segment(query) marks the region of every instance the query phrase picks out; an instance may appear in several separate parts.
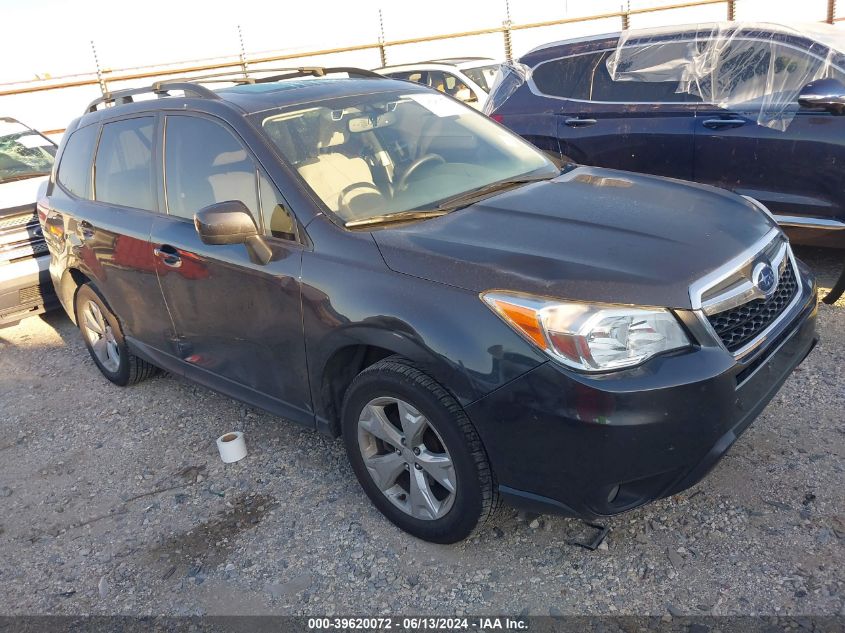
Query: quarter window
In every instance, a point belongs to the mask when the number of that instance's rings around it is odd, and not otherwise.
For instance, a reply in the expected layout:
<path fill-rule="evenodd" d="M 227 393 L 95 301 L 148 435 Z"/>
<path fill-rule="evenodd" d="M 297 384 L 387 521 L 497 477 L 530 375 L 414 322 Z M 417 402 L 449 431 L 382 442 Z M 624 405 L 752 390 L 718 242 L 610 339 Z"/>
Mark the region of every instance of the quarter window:
<path fill-rule="evenodd" d="M 259 179 L 260 194 L 263 220 L 266 232 L 274 237 L 292 240 L 296 239 L 295 221 L 273 185 L 262 172 Z"/>
<path fill-rule="evenodd" d="M 257 189 L 257 173 L 255 164 L 239 140 L 223 126 L 204 118 L 185 116 L 168 116 L 166 123 L 165 152 L 165 171 L 168 212 L 177 217 L 192 219 L 197 211 L 214 203 L 236 200 L 242 202 L 252 213 L 257 226 L 261 226 Z"/>
<path fill-rule="evenodd" d="M 77 197 L 90 199 L 92 158 L 97 138 L 98 125 L 90 125 L 74 131 L 68 139 L 64 148 L 57 174 L 57 180 L 65 189 Z"/>
<path fill-rule="evenodd" d="M 97 152 L 95 164 L 95 200 L 107 203 L 147 210 L 155 210 L 156 206 L 153 191 L 152 150 L 154 117 L 142 117 L 123 120 L 104 125 Z"/>

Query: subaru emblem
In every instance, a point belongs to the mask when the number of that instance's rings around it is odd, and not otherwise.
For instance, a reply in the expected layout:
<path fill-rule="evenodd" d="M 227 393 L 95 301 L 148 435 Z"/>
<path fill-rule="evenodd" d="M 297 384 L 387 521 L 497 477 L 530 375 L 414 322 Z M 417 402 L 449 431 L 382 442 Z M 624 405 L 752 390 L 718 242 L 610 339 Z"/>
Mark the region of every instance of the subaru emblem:
<path fill-rule="evenodd" d="M 765 296 L 770 296 L 775 290 L 777 283 L 777 278 L 774 270 L 768 262 L 760 262 L 754 267 L 752 275 L 752 282 L 757 289 Z"/>

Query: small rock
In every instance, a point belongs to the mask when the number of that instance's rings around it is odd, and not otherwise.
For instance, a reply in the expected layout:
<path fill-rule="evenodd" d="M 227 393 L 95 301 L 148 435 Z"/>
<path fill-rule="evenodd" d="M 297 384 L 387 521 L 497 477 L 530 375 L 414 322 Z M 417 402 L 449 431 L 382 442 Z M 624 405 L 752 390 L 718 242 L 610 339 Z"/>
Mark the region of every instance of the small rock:
<path fill-rule="evenodd" d="M 105 598 L 109 591 L 109 584 L 105 575 L 100 578 L 98 585 L 99 594 L 101 598 Z"/>
<path fill-rule="evenodd" d="M 232 563 L 228 563 L 225 567 L 225 570 L 223 571 L 227 571 L 227 572 L 235 570 L 236 566 Z"/>
<path fill-rule="evenodd" d="M 0 490 L 0 497 L 8 497 L 12 495 L 12 490 L 11 488 L 7 486 L 3 486 Z"/>
<path fill-rule="evenodd" d="M 558 617 L 563 615 L 561 611 L 556 607 L 553 606 L 549 608 L 549 615 L 554 617 Z"/>
<path fill-rule="evenodd" d="M 536 529 L 540 527 L 540 523 L 538 519 L 534 518 L 529 524 L 530 529 Z"/>
<path fill-rule="evenodd" d="M 604 551 L 608 551 L 609 547 L 607 540 L 604 540 L 599 544 L 598 549 Z"/>
<path fill-rule="evenodd" d="M 495 538 L 501 538 L 504 536 L 504 532 L 498 527 L 492 527 L 492 532 Z"/>
<path fill-rule="evenodd" d="M 669 560 L 672 565 L 676 570 L 680 570 L 683 566 L 683 557 L 679 553 L 669 548 L 667 550 L 667 556 Z"/>
<path fill-rule="evenodd" d="M 357 560 L 363 558 L 364 554 L 363 550 L 356 550 L 351 553 L 351 558 Z"/>
<path fill-rule="evenodd" d="M 671 615 L 671 616 L 676 617 L 682 617 L 684 614 L 682 610 L 674 605 L 670 603 L 667 605 L 667 609 Z"/>

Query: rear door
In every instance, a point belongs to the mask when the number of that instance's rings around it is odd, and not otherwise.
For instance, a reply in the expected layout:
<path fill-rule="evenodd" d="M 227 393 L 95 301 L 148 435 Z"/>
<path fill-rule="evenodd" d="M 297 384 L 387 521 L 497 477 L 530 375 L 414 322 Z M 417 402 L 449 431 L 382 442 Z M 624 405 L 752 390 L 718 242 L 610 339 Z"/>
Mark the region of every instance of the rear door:
<path fill-rule="evenodd" d="M 196 381 L 261 406 L 291 420 L 314 424 L 306 368 L 299 279 L 303 247 L 289 207 L 234 131 L 220 120 L 199 115 L 170 114 L 165 118 L 163 160 L 165 178 L 164 203 L 169 214 L 156 217 L 151 235 L 158 256 L 156 265 L 161 287 L 178 335 L 169 353 L 181 360 L 180 369 Z M 207 205 L 237 199 L 247 205 L 273 254 L 268 264 L 255 263 L 244 245 L 205 245 L 193 225 L 194 214 Z"/>
<path fill-rule="evenodd" d="M 588 52 L 546 61 L 536 66 L 532 74 L 531 88 L 542 95 L 554 98 L 560 105 L 556 108 L 557 132 L 562 156 L 583 164 L 689 179 L 693 172 L 693 145 L 696 99 L 691 95 L 677 92 L 677 82 L 613 81 L 605 65 L 613 49 Z M 673 56 L 672 45 L 666 45 L 666 57 Z"/>
<path fill-rule="evenodd" d="M 783 222 L 795 224 L 818 224 L 827 221 L 845 221 L 845 193 L 842 186 L 842 168 L 845 163 L 845 117 L 798 107 L 796 98 L 802 87 L 824 63 L 822 59 L 791 45 L 751 39 L 734 40 L 723 50 L 715 76 L 713 92 L 724 97 L 731 105 L 725 108 L 703 104 L 696 128 L 694 177 L 696 181 L 724 188 L 759 199 Z M 845 82 L 845 73 L 830 67 L 828 75 Z"/>
<path fill-rule="evenodd" d="M 57 184 L 50 197 L 47 226 L 66 227 L 62 236 L 68 246 L 67 256 L 76 259 L 120 319 L 125 336 L 153 347 L 163 347 L 172 334 L 172 324 L 165 308 L 157 278 L 149 239 L 154 217 L 158 211 L 155 174 L 152 167 L 157 119 L 155 115 L 140 115 L 77 129 L 68 140 L 57 173 Z"/>

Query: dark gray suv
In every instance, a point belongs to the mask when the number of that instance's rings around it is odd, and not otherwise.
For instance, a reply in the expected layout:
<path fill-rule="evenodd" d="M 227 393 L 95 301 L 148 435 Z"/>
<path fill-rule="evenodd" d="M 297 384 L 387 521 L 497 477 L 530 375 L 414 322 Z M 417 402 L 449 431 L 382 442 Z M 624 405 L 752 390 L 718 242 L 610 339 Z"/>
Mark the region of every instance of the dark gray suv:
<path fill-rule="evenodd" d="M 79 327 L 95 362 L 109 381 L 128 386 L 160 368 L 332 436 L 342 435 L 354 471 L 370 499 L 391 521 L 416 536 L 438 542 L 461 540 L 490 518 L 501 499 L 522 507 L 586 518 L 615 514 L 686 488 L 701 479 L 749 425 L 815 344 L 816 290 L 812 276 L 794 256 L 784 234 L 759 204 L 721 190 L 654 177 L 587 167 L 559 169 L 532 145 L 462 103 L 424 87 L 346 69 L 350 77 L 330 77 L 326 69 L 304 69 L 261 79 L 228 78 L 235 85 L 214 91 L 197 82 L 159 83 L 148 89 L 160 98 L 133 102 L 139 88 L 94 103 L 67 130 L 42 220 L 52 256 L 51 272 L 62 303 Z"/>

